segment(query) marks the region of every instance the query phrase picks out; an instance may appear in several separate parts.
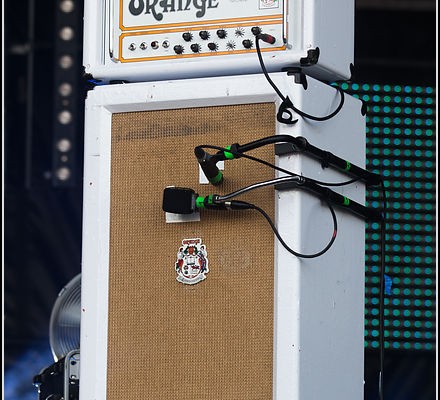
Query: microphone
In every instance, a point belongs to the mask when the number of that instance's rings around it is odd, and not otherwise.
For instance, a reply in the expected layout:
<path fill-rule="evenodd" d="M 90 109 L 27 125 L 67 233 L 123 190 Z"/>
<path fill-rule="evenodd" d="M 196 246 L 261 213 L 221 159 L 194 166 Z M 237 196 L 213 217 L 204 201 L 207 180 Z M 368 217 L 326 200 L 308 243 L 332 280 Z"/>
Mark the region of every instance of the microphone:
<path fill-rule="evenodd" d="M 208 180 L 212 185 L 217 186 L 221 184 L 223 180 L 223 175 L 217 166 L 217 162 L 223 159 L 220 154 L 211 155 L 206 152 L 200 147 L 196 147 L 194 150 L 195 155 L 199 164 Z"/>
<path fill-rule="evenodd" d="M 252 205 L 248 203 L 240 201 L 217 201 L 218 195 L 199 196 L 193 189 L 177 187 L 168 187 L 164 189 L 162 207 L 163 211 L 178 214 L 191 214 L 195 212 L 199 209 L 232 210 L 240 210 L 252 208 Z"/>
<path fill-rule="evenodd" d="M 196 208 L 196 201 L 198 196 L 193 189 L 186 188 L 172 187 L 168 187 L 164 189 L 162 207 L 163 211 L 178 214 L 191 214 L 195 212 Z"/>

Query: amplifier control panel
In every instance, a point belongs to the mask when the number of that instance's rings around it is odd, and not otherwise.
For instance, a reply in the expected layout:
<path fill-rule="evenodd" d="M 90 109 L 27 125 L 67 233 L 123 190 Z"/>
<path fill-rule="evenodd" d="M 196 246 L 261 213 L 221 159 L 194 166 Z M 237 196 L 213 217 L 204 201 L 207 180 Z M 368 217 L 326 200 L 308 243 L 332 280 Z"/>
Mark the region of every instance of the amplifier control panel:
<path fill-rule="evenodd" d="M 276 38 L 276 43 L 272 45 L 260 41 L 260 49 L 281 50 L 285 48 L 282 38 L 282 24 L 281 19 L 278 23 L 274 22 L 259 21 L 249 24 L 235 25 L 214 25 L 185 29 L 173 29 L 158 31 L 154 30 L 145 32 L 130 32 L 121 34 L 118 46 L 118 57 L 113 56 L 115 61 L 125 62 L 148 61 L 181 58 L 238 54 L 255 51 L 255 46 L 256 35 L 263 32 L 271 35 Z"/>

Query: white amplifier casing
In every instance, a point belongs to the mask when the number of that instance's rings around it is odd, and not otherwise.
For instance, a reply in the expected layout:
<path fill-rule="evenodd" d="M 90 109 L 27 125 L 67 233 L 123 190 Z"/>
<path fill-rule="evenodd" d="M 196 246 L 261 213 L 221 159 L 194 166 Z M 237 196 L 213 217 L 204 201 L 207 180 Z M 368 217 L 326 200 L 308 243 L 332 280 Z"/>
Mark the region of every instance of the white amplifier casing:
<path fill-rule="evenodd" d="M 354 0 L 140 0 L 86 0 L 84 14 L 84 71 L 100 81 L 123 80 L 133 82 L 260 73 L 261 67 L 256 52 L 255 35 L 260 32 L 274 36 L 275 44 L 269 44 L 259 40 L 264 62 L 268 71 L 275 72 L 291 67 L 303 67 L 305 73 L 320 80 L 332 81 L 350 78 L 354 51 Z"/>
<path fill-rule="evenodd" d="M 363 219 L 344 210 L 337 209 L 338 235 L 332 248 L 322 256 L 312 259 L 301 259 L 290 254 L 276 241 L 266 246 L 274 250 L 273 264 L 253 266 L 266 269 L 269 279 L 273 281 L 273 328 L 270 340 L 273 344 L 273 358 L 270 377 L 272 398 L 278 400 L 328 399 L 350 400 L 363 398 L 364 335 L 364 275 L 365 223 Z M 107 386 L 112 384 L 107 371 L 116 369 L 122 382 L 133 374 L 129 367 L 108 360 L 109 326 L 109 288 L 110 250 L 111 192 L 116 182 L 112 179 L 112 159 L 113 155 L 112 122 L 118 113 L 140 113 L 161 110 L 179 110 L 265 103 L 279 104 L 278 97 L 262 75 L 250 75 L 158 82 L 99 86 L 89 92 L 86 102 L 82 285 L 81 346 L 81 381 L 80 396 L 81 400 L 113 398 L 107 393 Z M 300 118 L 295 125 L 277 124 L 274 114 L 273 133 L 305 137 L 310 143 L 351 161 L 361 167 L 365 166 L 365 118 L 361 114 L 361 101 L 347 95 L 344 106 L 334 118 L 324 122 L 316 122 Z M 273 192 L 276 224 L 282 237 L 295 249 L 308 253 L 318 250 L 328 241 L 333 229 L 329 210 L 317 197 L 301 190 L 293 189 Z M 335 89 L 309 77 L 307 90 L 284 73 L 274 73 L 273 82 L 303 111 L 320 116 L 329 114 L 339 103 L 339 94 Z M 302 175 L 326 182 L 346 181 L 348 176 L 331 168 L 323 169 L 318 161 L 300 154 L 287 154 L 277 158 L 277 165 Z M 167 158 L 158 157 L 156 162 L 162 165 L 140 172 L 136 178 L 126 177 L 127 187 L 136 195 L 131 179 L 142 179 L 147 186 L 153 175 L 169 168 L 170 178 L 152 189 L 157 203 L 155 217 L 159 222 L 157 226 L 147 226 L 147 231 L 157 231 L 166 225 L 160 202 L 162 190 L 171 183 L 179 186 L 171 167 L 179 169 L 178 165 L 167 166 Z M 365 198 L 365 188 L 361 182 L 333 189 L 363 205 Z M 123 213 L 132 213 L 140 225 L 148 216 L 142 212 L 143 206 L 130 204 L 132 195 L 127 193 L 127 204 L 122 205 Z M 195 160 L 192 175 L 198 176 L 198 166 L 191 148 L 182 147 L 177 134 L 175 148 L 182 160 Z M 137 301 L 149 303 L 149 293 L 138 294 L 135 290 L 133 300 L 127 303 L 121 319 L 138 309 Z M 234 126 L 231 130 L 212 144 L 223 146 L 234 142 Z M 133 325 L 121 336 L 118 346 L 122 346 L 141 322 L 133 318 Z M 124 162 L 135 167 L 140 158 L 145 159 L 149 154 L 132 155 L 129 151 Z M 210 275 L 206 281 L 215 286 L 217 264 L 210 258 Z M 134 364 L 149 361 L 138 358 L 139 347 L 130 349 Z M 151 320 L 145 329 L 152 329 L 163 322 Z M 225 178 L 232 163 L 241 163 L 237 160 L 225 162 Z M 135 385 L 146 397 L 144 380 Z M 171 275 L 168 285 L 172 288 L 179 285 Z M 206 185 L 205 194 L 215 192 L 216 188 Z M 133 134 L 134 146 L 144 139 Z M 136 285 L 142 290 L 143 281 L 135 276 Z M 197 230 L 199 221 L 184 226 Z M 201 219 L 208 225 L 211 217 L 206 213 Z M 173 334 L 164 328 L 158 334 L 162 336 Z M 122 234 L 131 237 L 131 230 L 127 227 Z M 205 283 L 198 283 L 195 290 L 203 290 Z M 133 245 L 131 252 L 138 252 L 143 249 Z M 131 273 L 135 265 L 128 264 L 127 273 Z M 172 262 L 163 271 L 173 270 Z M 118 132 L 114 132 L 113 140 L 119 140 Z M 171 260 L 175 255 L 175 248 L 171 247 Z M 171 296 L 171 291 L 165 290 L 163 296 Z M 155 121 L 151 120 L 151 129 L 155 131 Z M 167 316 L 158 316 L 166 324 Z M 209 376 L 201 384 L 209 385 Z M 168 390 L 164 379 L 162 391 Z M 150 254 L 158 254 L 156 246 Z M 136 188 L 142 188 L 142 182 L 138 182 Z M 255 347 L 255 354 L 262 350 Z M 255 214 L 255 222 L 261 219 Z M 180 224 L 172 224 L 177 230 Z M 159 249 L 163 254 L 169 250 Z M 190 316 L 197 319 L 197 313 Z"/>

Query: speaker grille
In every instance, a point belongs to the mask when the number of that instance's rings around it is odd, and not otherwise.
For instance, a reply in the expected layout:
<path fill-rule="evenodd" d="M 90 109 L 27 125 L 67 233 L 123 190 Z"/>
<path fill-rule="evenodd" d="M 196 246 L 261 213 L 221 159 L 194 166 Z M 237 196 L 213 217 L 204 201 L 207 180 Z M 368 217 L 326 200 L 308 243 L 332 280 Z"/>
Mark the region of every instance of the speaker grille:
<path fill-rule="evenodd" d="M 173 185 L 192 188 L 201 195 L 227 193 L 251 183 L 273 178 L 274 172 L 268 168 L 244 159 L 227 161 L 225 167 L 225 180 L 220 188 L 199 184 L 198 165 L 193 152 L 195 146 L 201 144 L 227 145 L 236 142 L 243 143 L 275 133 L 275 108 L 273 103 L 250 104 L 113 114 L 112 122 L 109 305 L 107 393 L 108 400 L 171 399 L 203 400 L 208 399 L 272 399 L 274 242 L 273 234 L 265 220 L 253 211 L 201 211 L 201 222 L 166 224 L 161 207 L 162 192 L 166 186 Z M 192 286 L 178 283 L 174 268 L 182 239 L 201 238 L 206 248 L 210 267 L 206 280 Z M 263 188 L 241 197 L 263 207 L 273 218 L 274 212 L 274 188 Z M 273 162 L 273 147 L 266 147 L 251 153 Z"/>

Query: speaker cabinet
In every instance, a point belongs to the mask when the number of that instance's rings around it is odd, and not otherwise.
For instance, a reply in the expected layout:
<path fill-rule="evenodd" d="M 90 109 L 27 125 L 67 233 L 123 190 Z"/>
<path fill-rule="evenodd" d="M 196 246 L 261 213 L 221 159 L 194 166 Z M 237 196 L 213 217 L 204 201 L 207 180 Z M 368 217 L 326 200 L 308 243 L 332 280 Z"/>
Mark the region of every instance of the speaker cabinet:
<path fill-rule="evenodd" d="M 363 391 L 363 343 L 364 221 L 357 216 L 338 211 L 339 232 L 333 248 L 317 259 L 302 259 L 291 255 L 279 244 L 266 220 L 253 210 L 229 211 L 204 209 L 188 218 L 166 215 L 161 208 L 163 190 L 171 185 L 192 188 L 203 197 L 211 193 L 225 194 L 254 183 L 271 179 L 280 174 L 272 169 L 243 158 L 224 162 L 224 183 L 216 187 L 203 183 L 194 153 L 194 146 L 205 144 L 224 147 L 233 143 L 243 143 L 280 133 L 306 137 L 309 141 L 364 166 L 364 121 L 359 100 L 348 97 L 339 115 L 325 123 L 301 119 L 293 126 L 280 124 L 276 118 L 279 102 L 274 92 L 261 75 L 193 80 L 101 86 L 88 93 L 86 105 L 81 343 L 81 399 L 273 399 L 361 399 Z M 329 211 L 317 197 L 298 189 L 275 191 L 273 187 L 264 187 L 239 197 L 263 208 L 276 223 L 283 238 L 296 250 L 307 253 L 320 250 L 331 237 L 333 226 Z M 307 91 L 284 73 L 272 76 L 280 89 L 306 111 L 322 116 L 336 107 L 339 100 L 335 89 L 309 78 Z M 345 176 L 331 168 L 323 169 L 317 161 L 298 154 L 275 156 L 272 145 L 251 152 L 254 156 L 315 179 L 330 181 L 347 180 Z M 358 183 L 344 188 L 342 193 L 361 203 L 364 198 L 364 186 Z"/>

